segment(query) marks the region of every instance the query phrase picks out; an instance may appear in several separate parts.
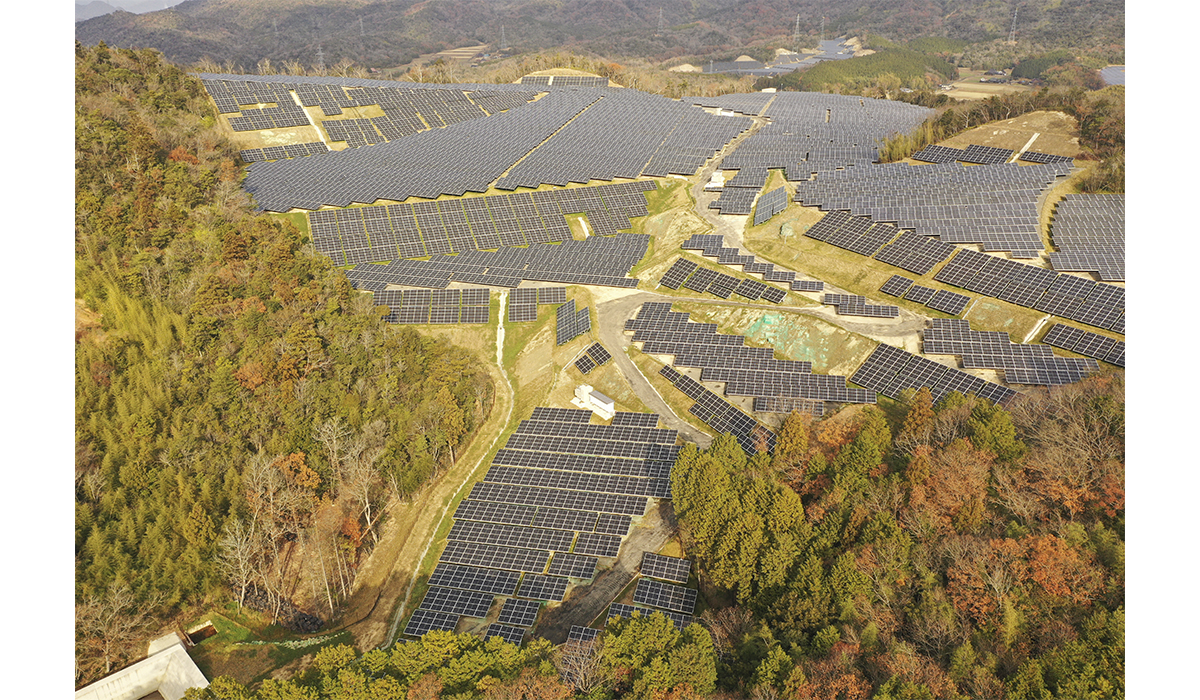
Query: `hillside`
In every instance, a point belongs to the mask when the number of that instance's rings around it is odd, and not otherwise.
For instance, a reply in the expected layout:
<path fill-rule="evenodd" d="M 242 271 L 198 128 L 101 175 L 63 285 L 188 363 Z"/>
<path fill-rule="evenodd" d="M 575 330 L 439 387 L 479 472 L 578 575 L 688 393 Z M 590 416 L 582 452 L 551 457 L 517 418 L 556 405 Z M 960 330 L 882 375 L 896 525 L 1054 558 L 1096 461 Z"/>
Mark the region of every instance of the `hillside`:
<path fill-rule="evenodd" d="M 573 48 L 613 56 L 633 56 L 663 60 L 684 56 L 706 56 L 764 43 L 790 44 L 798 14 L 802 41 L 812 41 L 821 32 L 821 15 L 833 9 L 814 0 L 758 0 L 738 3 L 727 0 L 668 1 L 656 7 L 627 0 L 568 0 L 559 4 L 535 0 L 439 0 L 386 2 L 309 0 L 189 0 L 170 9 L 138 15 L 120 11 L 77 24 L 76 38 L 83 43 L 158 48 L 173 62 L 192 63 L 204 58 L 250 67 L 262 60 L 332 65 L 344 59 L 375 68 L 398 66 L 427 53 L 480 42 L 499 48 L 502 26 L 507 46 L 515 52 L 555 47 Z M 1009 4 L 970 1 L 899 0 L 892 2 L 850 0 L 826 18 L 825 35 L 874 33 L 895 41 L 926 35 L 980 41 L 1006 37 L 1013 21 Z M 1123 43 L 1124 12 L 1122 3 L 1036 0 L 1022 5 L 1016 27 L 1020 39 L 1055 46 L 1082 46 L 1100 43 Z M 664 32 L 658 32 L 660 7 Z"/>

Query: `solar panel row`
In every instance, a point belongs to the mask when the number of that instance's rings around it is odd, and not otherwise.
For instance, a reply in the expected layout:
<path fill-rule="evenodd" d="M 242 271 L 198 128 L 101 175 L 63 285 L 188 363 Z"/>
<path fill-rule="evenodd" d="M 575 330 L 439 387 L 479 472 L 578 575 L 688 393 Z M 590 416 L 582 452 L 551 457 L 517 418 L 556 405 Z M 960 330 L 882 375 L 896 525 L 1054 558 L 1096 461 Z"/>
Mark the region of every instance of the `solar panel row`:
<path fill-rule="evenodd" d="M 960 319 L 933 319 L 932 326 L 923 332 L 923 349 L 926 354 L 949 354 L 961 356 L 964 368 L 991 369 L 1002 370 L 1008 383 L 1055 385 L 1075 382 L 1098 370 L 1098 365 L 1094 359 L 1069 358 L 1054 356 L 1049 345 L 1031 345 L 1011 343 L 1006 333 L 972 331 L 968 321 Z"/>
<path fill-rule="evenodd" d="M 1010 164 L 964 166 L 953 163 L 933 165 L 914 165 L 891 163 L 862 166 L 838 172 L 820 173 L 815 180 L 797 183 L 795 200 L 828 211 L 866 218 L 868 223 L 893 225 L 920 235 L 937 237 L 943 244 L 981 244 L 985 251 L 1042 249 L 1038 200 L 1041 194 L 1059 178 L 1070 174 L 1071 168 L 1067 162 L 1021 166 Z M 847 242 L 866 246 L 875 242 L 850 238 Z M 864 256 L 872 253 L 859 250 Z"/>
<path fill-rule="evenodd" d="M 1124 333 L 1125 290 L 1121 287 L 1100 283 L 1087 279 L 968 250 L 960 250 L 933 278 L 939 281 L 1022 306 L 1120 333 Z"/>
<path fill-rule="evenodd" d="M 971 394 L 1002 404 L 1017 394 L 1012 389 L 989 382 L 962 371 L 881 343 L 851 377 L 851 381 L 872 391 L 894 399 L 900 398 L 900 393 L 907 389 L 929 388 L 935 401 L 953 391 L 966 395 Z"/>
<path fill-rule="evenodd" d="M 1062 324 L 1054 324 L 1043 338 L 1043 343 L 1124 367 L 1125 342 Z"/>

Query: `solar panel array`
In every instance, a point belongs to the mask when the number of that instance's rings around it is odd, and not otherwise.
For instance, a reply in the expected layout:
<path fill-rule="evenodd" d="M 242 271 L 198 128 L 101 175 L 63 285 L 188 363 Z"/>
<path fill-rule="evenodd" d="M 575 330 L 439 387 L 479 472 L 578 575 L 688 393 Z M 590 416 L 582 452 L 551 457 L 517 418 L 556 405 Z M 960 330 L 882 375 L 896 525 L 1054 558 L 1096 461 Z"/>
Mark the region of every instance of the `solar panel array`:
<path fill-rule="evenodd" d="M 874 403 L 874 393 L 846 387 L 844 377 L 811 373 L 811 363 L 775 359 L 773 349 L 744 346 L 744 336 L 717 334 L 715 324 L 692 323 L 687 313 L 671 311 L 669 303 L 649 302 L 641 307 L 636 317 L 626 321 L 625 330 L 633 332 L 632 342 L 642 343 L 642 352 L 654 355 L 671 355 L 674 367 L 700 368 L 702 381 L 725 382 L 725 396 L 786 397 L 845 403 Z M 755 428 L 753 419 L 740 420 L 741 411 L 730 412 L 716 403 L 712 410 L 719 423 L 738 423 L 739 431 L 730 431 L 743 436 L 749 445 Z M 692 380 L 685 375 L 677 382 L 675 376 L 663 374 L 686 393 Z M 708 410 L 702 407 L 691 411 L 707 423 Z M 721 432 L 726 429 L 708 423 Z"/>
<path fill-rule="evenodd" d="M 754 221 L 755 226 L 761 225 L 777 214 L 785 210 L 788 204 L 788 195 L 785 187 L 779 187 L 761 196 L 758 201 L 755 208 Z"/>
<path fill-rule="evenodd" d="M 324 142 L 306 142 L 295 144 L 288 144 L 284 146 L 272 146 L 261 148 L 245 149 L 240 152 L 241 159 L 246 163 L 302 157 L 312 155 L 320 155 L 328 152 L 328 148 Z"/>
<path fill-rule="evenodd" d="M 756 189 L 744 188 L 724 187 L 718 198 L 709 203 L 708 208 L 717 209 L 722 215 L 749 215 L 752 211 L 755 197 L 758 193 Z"/>
<path fill-rule="evenodd" d="M 537 320 L 537 306 L 541 304 L 561 304 L 566 301 L 565 287 L 529 287 L 513 289 L 509 296 L 507 318 L 508 322 L 528 322 Z"/>
<path fill-rule="evenodd" d="M 433 198 L 470 191 L 483 192 L 493 184 L 501 189 L 665 174 L 672 172 L 690 175 L 752 123 L 748 118 L 720 117 L 670 99 L 633 90 L 546 85 L 542 98 L 513 110 L 513 100 L 499 103 L 506 110 L 488 117 L 480 104 L 496 106 L 496 94 L 521 90 L 530 95 L 528 86 L 420 85 L 329 78 L 302 80 L 293 76 L 301 101 L 320 100 L 326 112 L 377 102 L 386 116 L 367 119 L 326 120 L 325 124 L 352 145 L 373 145 L 336 152 L 321 158 L 255 164 L 244 183 L 261 208 L 276 211 L 388 199 L 402 201 L 410 196 Z M 204 74 L 203 79 L 257 81 L 259 77 Z M 323 160 L 321 164 L 303 165 L 304 160 Z M 479 104 L 470 95 L 483 91 Z"/>
<path fill-rule="evenodd" d="M 522 77 L 520 83 L 524 85 L 542 85 L 596 87 L 608 87 L 608 79 L 600 76 L 560 75 L 540 76 L 528 75 Z"/>
<path fill-rule="evenodd" d="M 895 133 L 908 133 L 933 113 L 929 109 L 893 101 L 805 92 L 779 92 L 759 106 L 760 96 L 734 95 L 715 97 L 691 97 L 687 101 L 705 106 L 758 114 L 771 118 L 769 122 L 745 140 L 721 162 L 720 168 L 730 170 L 760 169 L 786 169 L 788 179 L 807 179 L 812 173 L 858 167 L 878 160 L 877 143 Z"/>
<path fill-rule="evenodd" d="M 898 275 L 894 275 L 881 286 L 880 291 L 891 296 L 902 297 L 915 282 L 911 279 Z"/>
<path fill-rule="evenodd" d="M 970 297 L 945 290 L 939 290 L 935 294 L 926 304 L 929 308 L 953 315 L 959 315 L 965 310 L 970 301 Z"/>
<path fill-rule="evenodd" d="M 389 261 L 404 258 L 419 258 L 441 254 L 481 251 L 539 243 L 589 243 L 573 241 L 564 213 L 585 213 L 593 224 L 594 231 L 606 239 L 631 226 L 630 217 L 646 216 L 647 209 L 643 191 L 656 188 L 652 180 L 593 187 L 457 199 L 310 212 L 309 219 L 314 248 L 332 259 L 336 265 Z"/>
<path fill-rule="evenodd" d="M 1125 281 L 1124 237 L 1125 223 L 1124 194 L 1068 194 L 1056 206 L 1051 232 L 1052 241 L 1057 250 L 1048 254 L 1052 268 L 1059 271 L 1095 272 L 1104 281 Z"/>
<path fill-rule="evenodd" d="M 697 594 L 696 590 L 647 578 L 640 578 L 633 594 L 633 602 L 657 608 L 663 608 L 676 612 L 690 615 L 694 611 Z"/>
<path fill-rule="evenodd" d="M 504 248 L 498 251 L 470 251 L 454 255 L 433 255 L 427 260 L 395 260 L 384 265 L 361 262 L 346 272 L 347 279 L 359 290 L 379 291 L 390 285 L 411 287 L 446 288 L 453 282 L 500 287 L 515 288 L 523 281 L 533 281 L 634 288 L 639 280 L 624 276 L 647 252 L 649 236 L 637 234 L 624 234 L 617 236 L 593 236 L 584 241 L 569 241 L 556 245 L 541 245 L 524 248 Z"/>
<path fill-rule="evenodd" d="M 607 363 L 612 359 L 610 354 L 598 343 L 594 343 L 585 350 L 585 354 L 578 359 L 575 363 L 576 368 L 582 373 L 586 374 L 597 367 Z"/>
<path fill-rule="evenodd" d="M 750 455 L 756 454 L 761 446 L 769 452 L 774 448 L 774 434 L 735 406 L 704 387 L 698 382 L 668 365 L 663 367 L 660 374 L 695 402 L 689 409 L 689 413 L 695 416 L 719 434 L 730 433 L 737 439 L 744 452 Z"/>
<path fill-rule="evenodd" d="M 1069 358 L 1054 355 L 1049 345 L 1031 345 L 1012 343 L 1005 332 L 972 331 L 968 321 L 960 319 L 934 319 L 930 328 L 923 332 L 923 353 L 928 354 L 948 354 L 961 356 L 964 368 L 991 369 L 1002 370 L 1008 383 L 1055 385 L 1073 383 L 1098 370 L 1098 363 L 1093 359 Z"/>
<path fill-rule="evenodd" d="M 463 91 L 466 86 L 452 88 L 414 84 L 404 85 L 375 81 L 359 81 L 371 85 L 351 85 L 346 79 L 285 77 L 285 83 L 256 76 L 209 76 L 202 81 L 222 114 L 241 114 L 228 120 L 235 131 L 308 126 L 310 122 L 302 107 L 320 107 L 325 117 L 342 115 L 346 108 L 379 106 L 384 116 L 367 119 L 324 120 L 323 124 L 333 141 L 346 141 L 351 148 L 393 140 L 434 127 L 443 127 L 524 105 L 537 96 L 536 92 Z M 256 105 L 276 102 L 276 107 L 246 109 L 238 105 Z"/>
<path fill-rule="evenodd" d="M 515 598 L 509 598 L 503 605 L 497 623 L 522 627 L 529 627 L 533 625 L 542 601 L 532 600 L 523 600 Z"/>
<path fill-rule="evenodd" d="M 568 636 L 568 643 L 574 642 L 579 643 L 583 643 L 595 641 L 599 637 L 600 631 L 596 629 L 577 625 L 573 625 L 570 630 Z"/>
<path fill-rule="evenodd" d="M 411 617 L 404 630 L 404 634 L 419 637 L 432 630 L 447 631 L 453 631 L 457 625 L 461 615 L 450 613 L 434 611 L 423 609 L 416 609 Z"/>
<path fill-rule="evenodd" d="M 484 634 L 484 639 L 487 640 L 494 636 L 500 636 L 505 642 L 519 646 L 523 643 L 526 630 L 520 627 L 495 623 L 489 625 Z"/>
<path fill-rule="evenodd" d="M 741 266 L 744 273 L 762 275 L 763 280 L 773 282 L 782 282 L 793 284 L 797 281 L 795 272 L 788 270 L 778 269 L 771 263 L 757 261 L 754 255 L 744 254 L 738 249 L 724 246 L 723 236 L 717 234 L 695 234 L 680 246 L 686 250 L 699 250 L 706 257 L 715 258 L 719 264 L 731 266 Z M 763 284 L 744 284 L 758 280 L 741 280 L 735 292 L 750 299 L 764 298 L 773 303 L 781 303 L 787 294 L 783 290 Z"/>
<path fill-rule="evenodd" d="M 609 606 L 606 616 L 606 620 L 615 617 L 629 619 L 636 613 L 643 617 L 648 617 L 656 613 L 663 615 L 674 624 L 679 631 L 683 631 L 693 620 L 692 616 L 664 610 L 659 610 L 618 603 L 614 603 Z"/>
<path fill-rule="evenodd" d="M 236 80 L 221 80 L 202 76 L 202 82 L 221 114 L 238 114 L 227 119 L 233 131 L 245 131 L 306 126 L 310 125 L 309 119 L 301 107 L 290 94 L 297 86 L 291 83 Z M 255 107 L 242 107 L 242 105 L 255 105 Z"/>
<path fill-rule="evenodd" d="M 599 557 L 616 557 L 635 517 L 645 514 L 648 497 L 670 498 L 670 471 L 679 449 L 677 431 L 657 429 L 657 415 L 620 412 L 612 425 L 590 424 L 591 411 L 537 406 L 497 453 L 483 481 L 476 484 L 456 509 L 446 547 L 428 584 L 436 594 L 425 607 L 471 616 L 490 607 L 494 595 L 508 596 L 497 623 L 525 628 L 533 624 L 541 600 L 563 601 L 572 579 L 594 578 Z"/>
<path fill-rule="evenodd" d="M 862 166 L 843 171 L 819 174 L 814 180 L 797 183 L 794 200 L 829 211 L 843 212 L 878 223 L 888 223 L 924 236 L 934 236 L 944 244 L 979 244 L 987 251 L 1042 250 L 1038 201 L 1040 195 L 1060 178 L 1070 174 L 1071 164 L 1057 163 L 1030 165 L 1005 164 L 965 166 L 954 163 L 931 165 L 893 163 Z"/>
<path fill-rule="evenodd" d="M 1095 281 L 969 250 L 961 250 L 933 277 L 938 281 L 1047 313 L 1124 334 L 1125 288 L 1095 282 Z"/>
<path fill-rule="evenodd" d="M 683 584 L 687 583 L 689 577 L 691 562 L 685 558 L 670 557 L 647 551 L 643 553 L 640 569 L 642 575 Z"/>
<path fill-rule="evenodd" d="M 936 145 L 929 145 L 910 156 L 912 159 L 928 163 L 940 164 L 951 163 L 963 160 L 964 153 L 963 149 Z"/>
<path fill-rule="evenodd" d="M 1000 164 L 1005 163 L 1012 158 L 1014 151 L 1010 149 L 977 145 L 968 145 L 964 150 L 961 161 L 976 164 Z"/>
<path fill-rule="evenodd" d="M 888 305 L 871 305 L 866 303 L 866 298 L 859 295 L 831 294 L 825 294 L 822 303 L 835 305 L 839 315 L 845 315 L 878 318 L 897 318 L 899 314 L 899 307 Z"/>
<path fill-rule="evenodd" d="M 559 306 L 556 310 L 556 345 L 562 345 L 585 333 L 590 332 L 591 328 L 590 314 L 588 308 L 576 309 L 574 300 L 570 300 L 564 304 Z"/>
<path fill-rule="evenodd" d="M 409 289 L 405 290 L 381 290 L 373 292 L 374 303 L 379 306 L 389 306 L 390 312 L 386 318 L 390 322 L 400 324 L 487 324 L 490 319 L 490 291 L 485 289 Z"/>
<path fill-rule="evenodd" d="M 586 90 L 599 98 L 510 169 L 495 185 L 499 188 L 536 187 L 542 184 L 585 183 L 594 179 L 636 178 L 642 175 L 665 176 L 669 171 L 691 176 L 726 144 L 751 125 L 751 119 L 718 117 L 667 98 L 627 89 Z M 558 80 L 550 82 L 552 91 Z M 534 109 L 547 98 L 533 104 Z"/>
<path fill-rule="evenodd" d="M 1074 352 L 1121 367 L 1125 367 L 1125 342 L 1062 324 L 1054 324 L 1043 338 L 1042 343 Z"/>
<path fill-rule="evenodd" d="M 1015 396 L 1016 392 L 1004 386 L 986 381 L 961 370 L 941 364 L 886 344 L 881 343 L 851 377 L 852 382 L 890 398 L 897 399 L 905 389 L 929 388 L 935 402 L 954 390 L 964 395 L 971 394 L 999 403 L 1005 402 Z"/>
<path fill-rule="evenodd" d="M 1065 156 L 1029 151 L 1025 151 L 1017 158 L 1022 161 L 1034 163 L 1056 163 L 1061 162 L 1073 165 L 1074 158 L 1069 156 Z"/>
<path fill-rule="evenodd" d="M 896 238 L 900 231 L 890 224 L 872 223 L 868 218 L 852 216 L 844 212 L 836 211 L 827 214 L 815 224 L 805 231 L 805 236 L 863 255 L 872 256 L 884 246 Z"/>

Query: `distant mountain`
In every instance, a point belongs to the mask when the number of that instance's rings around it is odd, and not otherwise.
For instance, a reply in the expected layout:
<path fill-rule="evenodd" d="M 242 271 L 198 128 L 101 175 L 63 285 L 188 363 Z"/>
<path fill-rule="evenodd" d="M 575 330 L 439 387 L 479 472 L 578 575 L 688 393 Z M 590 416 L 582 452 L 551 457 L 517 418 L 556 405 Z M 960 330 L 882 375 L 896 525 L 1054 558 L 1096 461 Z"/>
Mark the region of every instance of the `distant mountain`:
<path fill-rule="evenodd" d="M 94 0 L 86 4 L 75 4 L 75 19 L 76 23 L 86 20 L 115 12 L 117 8 L 99 0 Z"/>
<path fill-rule="evenodd" d="M 312 66 L 320 53 L 327 65 L 346 58 L 365 66 L 388 67 L 406 63 L 416 56 L 464 45 L 483 43 L 499 47 L 502 26 L 509 47 L 517 51 L 564 47 L 616 57 L 630 55 L 662 60 L 678 56 L 713 55 L 763 43 L 789 44 L 799 15 L 801 32 L 809 37 L 820 33 L 822 13 L 827 13 L 826 36 L 875 33 L 897 42 L 920 36 L 941 36 L 972 41 L 1006 37 L 1012 22 L 1012 5 L 992 0 L 847 0 L 834 6 L 822 0 L 663 0 L 654 4 L 633 0 L 206 0 L 189 0 L 167 10 L 137 14 L 115 12 L 76 24 L 76 38 L 84 43 L 158 48 L 175 62 L 192 63 L 206 57 L 251 69 L 264 57 L 277 65 L 289 60 Z M 1019 36 L 1055 46 L 1097 42 L 1124 43 L 1124 4 L 1118 0 L 1025 0 L 1017 14 Z M 660 9 L 664 31 L 659 34 Z"/>
<path fill-rule="evenodd" d="M 76 23 L 122 10 L 136 14 L 162 10 L 177 4 L 182 0 L 115 0 L 111 3 L 107 3 L 100 0 L 94 0 L 85 4 L 76 2 L 75 9 L 75 19 Z"/>

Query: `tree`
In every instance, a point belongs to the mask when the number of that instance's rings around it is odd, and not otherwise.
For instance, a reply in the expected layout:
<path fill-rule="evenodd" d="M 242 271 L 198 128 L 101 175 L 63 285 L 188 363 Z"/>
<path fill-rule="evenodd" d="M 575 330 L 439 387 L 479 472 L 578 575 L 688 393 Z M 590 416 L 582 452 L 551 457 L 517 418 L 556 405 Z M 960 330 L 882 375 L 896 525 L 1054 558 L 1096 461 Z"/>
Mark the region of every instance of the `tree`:
<path fill-rule="evenodd" d="M 792 411 L 784 420 L 776 434 L 776 444 L 773 459 L 773 467 L 777 472 L 795 467 L 799 462 L 807 456 L 809 444 L 809 431 L 811 423 L 811 414 Z"/>
<path fill-rule="evenodd" d="M 151 629 L 156 608 L 161 604 L 161 596 L 140 601 L 128 586 L 113 583 L 102 593 L 88 596 L 75 606 L 77 683 L 85 683 L 112 672 L 113 667 L 120 661 L 136 658 L 135 642 L 144 640 Z"/>
<path fill-rule="evenodd" d="M 234 516 L 227 520 L 222 536 L 218 543 L 218 562 L 230 582 L 238 592 L 238 600 L 239 608 L 243 606 L 248 587 L 255 581 L 257 574 L 256 559 L 261 555 L 262 547 L 252 528 L 246 526 L 240 517 Z"/>

